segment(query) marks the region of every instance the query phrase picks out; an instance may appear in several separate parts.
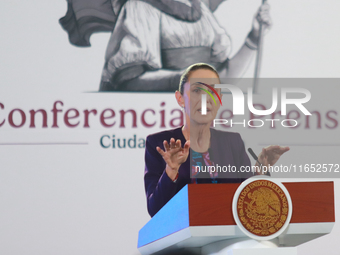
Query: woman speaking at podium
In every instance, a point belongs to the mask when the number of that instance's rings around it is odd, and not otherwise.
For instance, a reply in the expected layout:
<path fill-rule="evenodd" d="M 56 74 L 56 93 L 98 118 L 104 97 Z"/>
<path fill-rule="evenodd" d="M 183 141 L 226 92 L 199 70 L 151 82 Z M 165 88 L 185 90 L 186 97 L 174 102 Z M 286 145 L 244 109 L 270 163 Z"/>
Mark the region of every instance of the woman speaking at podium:
<path fill-rule="evenodd" d="M 179 106 L 183 108 L 185 115 L 185 123 L 182 127 L 157 133 L 148 136 L 146 141 L 145 162 L 145 172 L 144 179 L 148 211 L 151 216 L 155 215 L 173 196 L 187 184 L 192 183 L 223 183 L 240 182 L 252 176 L 253 172 L 229 172 L 207 171 L 197 172 L 197 166 L 204 168 L 210 166 L 234 166 L 238 171 L 242 167 L 250 166 L 250 161 L 241 138 L 240 134 L 236 133 L 219 131 L 210 127 L 215 118 L 220 105 L 217 94 L 213 93 L 215 100 L 207 96 L 206 114 L 202 115 L 201 103 L 202 93 L 206 93 L 208 88 L 217 92 L 220 97 L 222 97 L 221 90 L 212 88 L 213 84 L 203 83 L 210 79 L 219 83 L 219 77 L 217 72 L 212 66 L 203 63 L 199 63 L 188 67 L 181 77 L 179 89 L 174 93 Z M 262 165 L 274 165 L 283 153 L 289 150 L 289 147 L 272 146 L 263 149 L 258 158 Z M 191 84 L 188 79 L 196 81 Z"/>

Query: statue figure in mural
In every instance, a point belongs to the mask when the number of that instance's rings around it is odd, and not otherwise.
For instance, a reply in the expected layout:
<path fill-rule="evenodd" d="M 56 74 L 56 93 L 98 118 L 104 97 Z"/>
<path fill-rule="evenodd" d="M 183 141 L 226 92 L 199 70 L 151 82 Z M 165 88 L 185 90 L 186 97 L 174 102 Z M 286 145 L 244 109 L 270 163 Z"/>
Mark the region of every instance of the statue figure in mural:
<path fill-rule="evenodd" d="M 77 46 L 90 46 L 89 39 L 92 33 L 104 31 L 113 31 L 107 47 L 104 66 L 99 91 L 159 91 L 172 92 L 177 89 L 183 69 L 194 63 L 201 62 L 212 64 L 219 72 L 221 77 L 241 77 L 256 52 L 260 25 L 266 32 L 271 26 L 271 21 L 268 4 L 261 5 L 254 17 L 252 29 L 246 38 L 245 42 L 232 58 L 228 58 L 231 50 L 231 40 L 224 28 L 220 26 L 213 13 L 223 0 L 72 0 L 68 0 L 68 10 L 65 16 L 59 22 L 68 33 L 70 42 Z"/>

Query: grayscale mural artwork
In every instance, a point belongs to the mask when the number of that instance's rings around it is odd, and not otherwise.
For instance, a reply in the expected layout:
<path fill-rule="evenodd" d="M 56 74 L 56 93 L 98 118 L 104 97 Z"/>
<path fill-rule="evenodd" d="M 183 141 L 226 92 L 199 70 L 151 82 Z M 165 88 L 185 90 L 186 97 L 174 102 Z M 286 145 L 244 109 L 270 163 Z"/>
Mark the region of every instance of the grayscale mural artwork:
<path fill-rule="evenodd" d="M 213 13 L 224 0 L 114 0 L 110 1 L 104 0 L 68 0 L 68 10 L 65 16 L 60 19 L 60 24 L 68 33 L 71 44 L 83 47 L 90 47 L 90 35 L 96 32 L 113 31 L 106 50 L 105 63 L 103 68 L 99 91 L 155 91 L 174 92 L 178 87 L 180 76 L 185 68 L 192 64 L 199 62 L 209 63 L 219 71 L 221 77 L 241 77 L 258 50 L 259 37 L 271 27 L 271 19 L 269 13 L 269 5 L 265 2 L 255 14 L 251 30 L 248 35 L 245 34 L 245 42 L 233 57 L 229 58 L 231 51 L 231 39 L 225 30 L 218 22 Z"/>

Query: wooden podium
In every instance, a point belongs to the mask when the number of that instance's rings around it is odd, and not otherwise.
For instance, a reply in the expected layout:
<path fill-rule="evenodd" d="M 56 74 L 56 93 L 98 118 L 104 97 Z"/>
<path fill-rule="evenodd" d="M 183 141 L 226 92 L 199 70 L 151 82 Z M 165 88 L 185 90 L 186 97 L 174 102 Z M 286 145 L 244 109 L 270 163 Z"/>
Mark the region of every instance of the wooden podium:
<path fill-rule="evenodd" d="M 240 184 L 188 184 L 172 198 L 139 232 L 138 243 L 138 248 L 142 255 L 153 254 L 241 254 L 263 254 L 297 254 L 296 246 L 331 232 L 335 222 L 334 191 L 333 182 L 286 182 L 282 183 L 289 193 L 293 208 L 289 225 L 282 234 L 270 241 L 260 241 L 252 239 L 243 232 L 235 222 L 232 210 L 232 203 L 235 192 Z"/>

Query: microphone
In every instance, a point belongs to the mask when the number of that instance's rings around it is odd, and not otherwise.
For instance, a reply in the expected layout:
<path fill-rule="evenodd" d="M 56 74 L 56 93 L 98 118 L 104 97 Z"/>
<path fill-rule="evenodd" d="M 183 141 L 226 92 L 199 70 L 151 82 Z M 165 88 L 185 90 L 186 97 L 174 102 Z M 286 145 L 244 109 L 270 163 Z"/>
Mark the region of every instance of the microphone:
<path fill-rule="evenodd" d="M 248 151 L 255 160 L 260 166 L 260 169 L 262 173 L 262 162 L 261 164 L 258 160 L 258 158 L 254 152 L 251 148 L 248 148 Z M 268 175 L 270 176 L 270 172 L 268 171 L 267 171 L 263 174 Z"/>
<path fill-rule="evenodd" d="M 248 151 L 255 160 L 260 164 L 260 161 L 259 163 L 258 158 L 254 152 L 251 148 L 248 148 Z"/>

